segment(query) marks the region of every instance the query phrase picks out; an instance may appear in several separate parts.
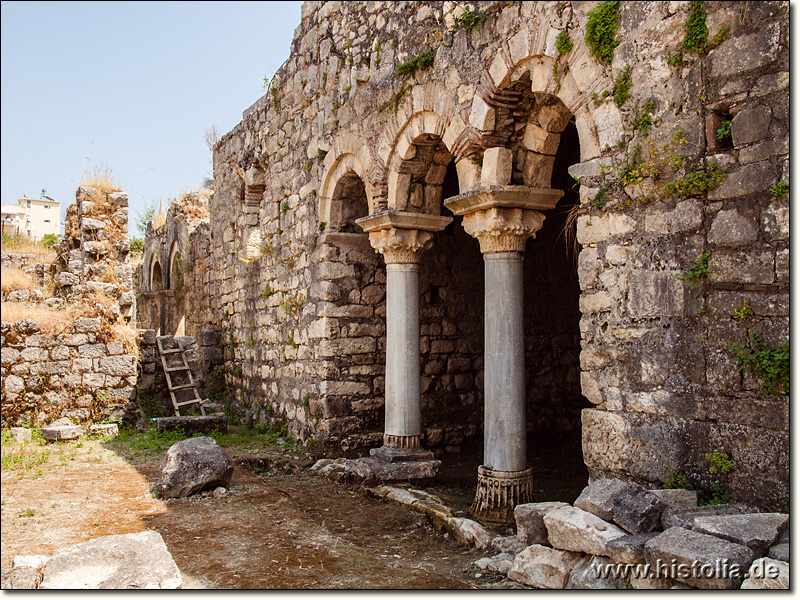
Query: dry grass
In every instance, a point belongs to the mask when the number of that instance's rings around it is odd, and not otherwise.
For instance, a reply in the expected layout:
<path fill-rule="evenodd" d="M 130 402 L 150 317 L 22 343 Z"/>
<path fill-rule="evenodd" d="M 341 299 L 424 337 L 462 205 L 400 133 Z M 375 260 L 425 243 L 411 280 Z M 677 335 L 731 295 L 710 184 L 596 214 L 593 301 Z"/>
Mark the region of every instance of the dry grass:
<path fill-rule="evenodd" d="M 94 187 L 102 196 L 112 193 L 121 191 L 121 185 L 115 180 L 116 176 L 108 166 L 100 164 L 92 167 L 81 177 L 80 186 Z"/>
<path fill-rule="evenodd" d="M 173 202 L 176 211 L 185 215 L 190 221 L 201 220 L 209 218 L 209 199 L 213 193 L 211 190 L 205 189 L 183 193 Z"/>
<path fill-rule="evenodd" d="M 32 254 L 38 256 L 51 256 L 55 258 L 56 251 L 51 247 L 46 247 L 40 242 L 35 242 L 23 236 L 10 238 L 2 247 L 2 253 L 25 254 Z"/>
<path fill-rule="evenodd" d="M 3 269 L 0 278 L 0 288 L 4 297 L 9 293 L 18 290 L 39 288 L 34 279 L 20 269 L 14 268 Z"/>

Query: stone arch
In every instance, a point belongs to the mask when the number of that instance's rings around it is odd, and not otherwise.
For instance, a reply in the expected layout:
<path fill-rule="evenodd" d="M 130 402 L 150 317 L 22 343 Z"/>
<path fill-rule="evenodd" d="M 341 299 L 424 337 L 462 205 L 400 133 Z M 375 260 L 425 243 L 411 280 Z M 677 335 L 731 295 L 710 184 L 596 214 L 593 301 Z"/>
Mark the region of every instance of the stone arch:
<path fill-rule="evenodd" d="M 319 221 L 326 223 L 326 229 L 334 229 L 348 219 L 349 212 L 360 212 L 359 210 L 351 211 L 349 205 L 348 190 L 357 189 L 356 203 L 366 202 L 367 208 L 367 213 L 359 216 L 363 216 L 376 210 L 371 201 L 371 187 L 367 179 L 363 160 L 356 155 L 350 152 L 341 154 L 334 159 L 326 170 L 326 174 L 323 179 L 323 186 L 318 209 Z M 349 220 L 354 222 L 354 218 Z"/>
<path fill-rule="evenodd" d="M 166 287 L 169 289 L 178 289 L 182 287 L 181 262 L 182 258 L 177 239 L 171 243 L 169 258 L 169 273 Z"/>
<path fill-rule="evenodd" d="M 463 192 L 469 173 L 458 165 L 467 164 L 473 170 L 476 165 L 464 160 L 465 156 L 458 143 L 466 131 L 466 125 L 461 121 L 449 122 L 433 111 L 420 111 L 410 116 L 396 132 L 387 156 L 388 182 L 388 208 L 397 210 L 439 215 L 441 210 L 441 187 L 449 164 L 455 159 L 458 171 L 459 187 Z"/>
<path fill-rule="evenodd" d="M 150 290 L 154 292 L 161 291 L 164 289 L 164 284 L 163 275 L 160 263 L 157 257 L 154 256 L 150 266 L 150 276 L 149 280 L 150 286 Z"/>

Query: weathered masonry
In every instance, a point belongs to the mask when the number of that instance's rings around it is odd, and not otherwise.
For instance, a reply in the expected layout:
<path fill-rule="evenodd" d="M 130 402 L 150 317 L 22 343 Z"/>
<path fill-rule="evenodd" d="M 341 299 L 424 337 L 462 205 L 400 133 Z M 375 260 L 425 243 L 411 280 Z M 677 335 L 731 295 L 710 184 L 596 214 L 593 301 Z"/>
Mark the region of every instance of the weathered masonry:
<path fill-rule="evenodd" d="M 708 485 L 708 453 L 726 453 L 736 468 L 727 476 L 736 498 L 785 511 L 788 505 L 788 381 L 789 178 L 789 2 L 305 2 L 290 55 L 263 96 L 214 148 L 215 181 L 208 224 L 189 234 L 180 251 L 193 267 L 182 275 L 193 301 L 185 303 L 185 334 L 212 326 L 226 335 L 227 381 L 256 419 L 285 418 L 293 435 L 348 450 L 375 449 L 387 457 L 449 456 L 468 439 L 484 438 L 484 455 L 473 509 L 483 520 L 508 520 L 510 506 L 530 500 L 531 478 L 525 445 L 544 432 L 581 436 L 585 463 L 593 475 L 615 474 L 655 486 L 680 471 Z M 767 362 L 780 377 L 766 380 L 758 365 Z M 166 261 L 170 249 L 155 248 Z"/>

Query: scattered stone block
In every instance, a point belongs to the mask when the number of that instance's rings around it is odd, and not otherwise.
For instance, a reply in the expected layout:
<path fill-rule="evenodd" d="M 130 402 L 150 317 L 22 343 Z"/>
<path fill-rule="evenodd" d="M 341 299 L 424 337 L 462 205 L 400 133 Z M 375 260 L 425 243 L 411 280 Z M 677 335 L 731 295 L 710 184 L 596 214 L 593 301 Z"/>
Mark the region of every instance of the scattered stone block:
<path fill-rule="evenodd" d="M 503 552 L 495 556 L 482 558 L 474 562 L 475 566 L 483 570 L 487 570 L 490 572 L 506 575 L 512 567 L 515 556 L 514 554 Z"/>
<path fill-rule="evenodd" d="M 697 491 L 693 490 L 679 489 L 661 489 L 659 490 L 650 490 L 650 493 L 654 494 L 671 508 L 697 508 Z"/>
<path fill-rule="evenodd" d="M 217 413 L 212 415 L 179 416 L 158 418 L 155 421 L 157 430 L 168 431 L 179 430 L 184 432 L 188 436 L 199 433 L 208 434 L 214 431 L 226 432 L 228 429 L 228 421 L 227 416 L 223 413 Z"/>
<path fill-rule="evenodd" d="M 604 520 L 609 521 L 613 521 L 613 504 L 615 496 L 624 489 L 627 483 L 619 479 L 603 478 L 595 481 L 583 489 L 581 493 L 574 503 L 575 507 L 591 513 Z"/>
<path fill-rule="evenodd" d="M 790 562 L 790 544 L 787 542 L 782 542 L 775 545 L 770 548 L 767 553 L 767 557 L 775 560 L 782 561 L 788 563 Z"/>
<path fill-rule="evenodd" d="M 515 555 L 522 551 L 529 545 L 522 542 L 515 536 L 498 536 L 492 540 L 491 546 L 501 552 L 508 553 Z"/>
<path fill-rule="evenodd" d="M 672 527 L 682 527 L 686 529 L 691 529 L 695 518 L 703 516 L 714 516 L 736 514 L 741 514 L 749 512 L 746 506 L 735 504 L 722 504 L 716 505 L 691 508 L 667 508 L 662 514 L 662 528 L 666 530 Z"/>
<path fill-rule="evenodd" d="M 627 485 L 615 495 L 613 502 L 613 519 L 615 523 L 630 533 L 644 533 L 659 530 L 661 526 L 661 516 L 667 505 L 656 496 L 640 486 L 632 485 Z"/>
<path fill-rule="evenodd" d="M 564 589 L 568 582 L 572 570 L 582 557 L 581 553 L 555 549 L 535 544 L 530 546 L 517 555 L 508 574 L 509 579 L 540 589 Z"/>
<path fill-rule="evenodd" d="M 566 589 L 631 589 L 629 578 L 621 576 L 612 569 L 615 562 L 606 557 L 596 556 L 585 556 L 575 565 L 570 574 Z"/>
<path fill-rule="evenodd" d="M 22 427 L 11 427 L 10 430 L 11 437 L 18 443 L 30 442 L 32 438 L 32 433 L 31 429 Z"/>
<path fill-rule="evenodd" d="M 43 569 L 49 559 L 49 556 L 39 555 L 21 555 L 13 558 L 12 561 L 12 568 L 19 568 L 26 567 L 36 569 Z"/>
<path fill-rule="evenodd" d="M 94 424 L 89 426 L 89 430 L 91 434 L 109 437 L 116 437 L 119 433 L 119 429 L 117 423 L 104 423 L 102 424 Z"/>
<path fill-rule="evenodd" d="M 489 547 L 494 536 L 481 525 L 475 521 L 464 518 L 450 517 L 447 521 L 447 528 L 450 532 L 459 542 L 472 545 L 480 549 Z"/>
<path fill-rule="evenodd" d="M 159 478 L 156 485 L 157 494 L 163 498 L 182 498 L 201 491 L 227 485 L 231 478 L 234 467 L 232 459 L 211 437 L 200 437 L 180 441 L 169 448 L 161 464 Z"/>
<path fill-rule="evenodd" d="M 609 557 L 615 562 L 621 564 L 640 564 L 646 562 L 644 547 L 647 542 L 655 537 L 658 533 L 653 532 L 623 536 L 609 541 L 606 545 Z"/>
<path fill-rule="evenodd" d="M 747 576 L 740 589 L 756 590 L 773 589 L 790 589 L 789 584 L 789 563 L 783 561 L 766 558 L 760 558 L 753 562 Z"/>
<path fill-rule="evenodd" d="M 83 435 L 83 429 L 80 425 L 75 425 L 67 418 L 62 418 L 57 420 L 48 426 L 42 428 L 42 434 L 45 440 L 50 441 L 60 441 L 76 439 Z"/>
<path fill-rule="evenodd" d="M 160 534 L 154 531 L 102 537 L 69 547 L 53 555 L 47 563 L 40 589 L 179 589 L 182 585 L 182 576 Z"/>
<path fill-rule="evenodd" d="M 601 519 L 593 514 L 578 508 L 568 506 L 548 512 L 544 517 L 544 522 L 548 532 L 548 538 L 552 546 L 559 549 L 606 556 L 608 551 L 606 546 L 611 540 L 628 535 L 625 531 L 616 526 Z"/>
<path fill-rule="evenodd" d="M 763 556 L 767 551 L 769 547 L 774 545 L 781 537 L 789 525 L 789 515 L 780 513 L 763 513 L 755 514 L 711 516 L 698 517 L 694 519 L 693 530 L 714 536 L 749 547 L 757 557 Z"/>
<path fill-rule="evenodd" d="M 541 503 L 529 503 L 517 505 L 514 509 L 514 516 L 517 527 L 517 539 L 526 546 L 533 544 L 549 544 L 547 529 L 543 520 L 544 515 L 550 511 L 569 506 L 569 504 L 562 502 L 543 502 Z"/>
<path fill-rule="evenodd" d="M 754 558 L 753 552 L 746 546 L 679 527 L 672 527 L 645 543 L 646 560 L 652 569 L 664 564 L 674 570 L 668 574 L 676 579 L 702 589 L 735 589 L 740 586 Z"/>

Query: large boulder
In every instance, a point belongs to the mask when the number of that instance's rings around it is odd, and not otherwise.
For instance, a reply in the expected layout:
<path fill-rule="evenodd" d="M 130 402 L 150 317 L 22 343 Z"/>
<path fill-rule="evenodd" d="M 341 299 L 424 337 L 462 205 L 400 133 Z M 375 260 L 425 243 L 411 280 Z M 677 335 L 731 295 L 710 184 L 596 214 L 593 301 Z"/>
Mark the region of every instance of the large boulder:
<path fill-rule="evenodd" d="M 543 517 L 550 511 L 569 506 L 566 502 L 541 502 L 539 503 L 528 503 L 517 505 L 514 509 L 514 516 L 517 527 L 517 537 L 519 541 L 527 546 L 534 544 L 549 544 L 547 529 L 544 524 Z"/>
<path fill-rule="evenodd" d="M 661 517 L 662 529 L 666 530 L 672 527 L 681 527 L 687 529 L 692 529 L 695 518 L 707 516 L 716 516 L 748 513 L 753 511 L 741 504 L 720 504 L 686 508 L 671 507 L 664 510 Z"/>
<path fill-rule="evenodd" d="M 578 508 L 568 506 L 548 512 L 543 519 L 548 532 L 549 541 L 552 546 L 559 549 L 596 555 L 608 556 L 607 545 L 611 540 L 628 535 L 625 531 L 616 526 L 601 519 L 593 514 Z"/>
<path fill-rule="evenodd" d="M 66 548 L 53 555 L 47 562 L 39 589 L 179 589 L 182 585 L 181 574 L 160 534 L 154 531 L 146 531 L 137 533 L 102 537 Z"/>
<path fill-rule="evenodd" d="M 203 490 L 226 486 L 230 481 L 234 467 L 233 461 L 224 449 L 219 446 L 211 437 L 199 437 L 180 441 L 169 448 L 161 464 L 159 477 L 156 487 L 158 495 L 163 498 L 182 498 Z"/>
<path fill-rule="evenodd" d="M 780 513 L 762 513 L 758 514 L 730 515 L 698 517 L 694 520 L 693 530 L 748 546 L 754 553 L 758 557 L 764 556 L 769 548 L 775 544 L 783 535 L 789 524 L 789 515 Z"/>
<path fill-rule="evenodd" d="M 657 496 L 638 485 L 629 484 L 614 496 L 613 503 L 613 522 L 632 534 L 647 533 L 661 529 L 661 516 L 668 505 Z"/>
<path fill-rule="evenodd" d="M 613 521 L 613 507 L 615 496 L 627 487 L 627 483 L 618 479 L 606 478 L 602 478 L 594 481 L 585 487 L 574 503 L 575 507 L 591 513 L 606 521 Z"/>

